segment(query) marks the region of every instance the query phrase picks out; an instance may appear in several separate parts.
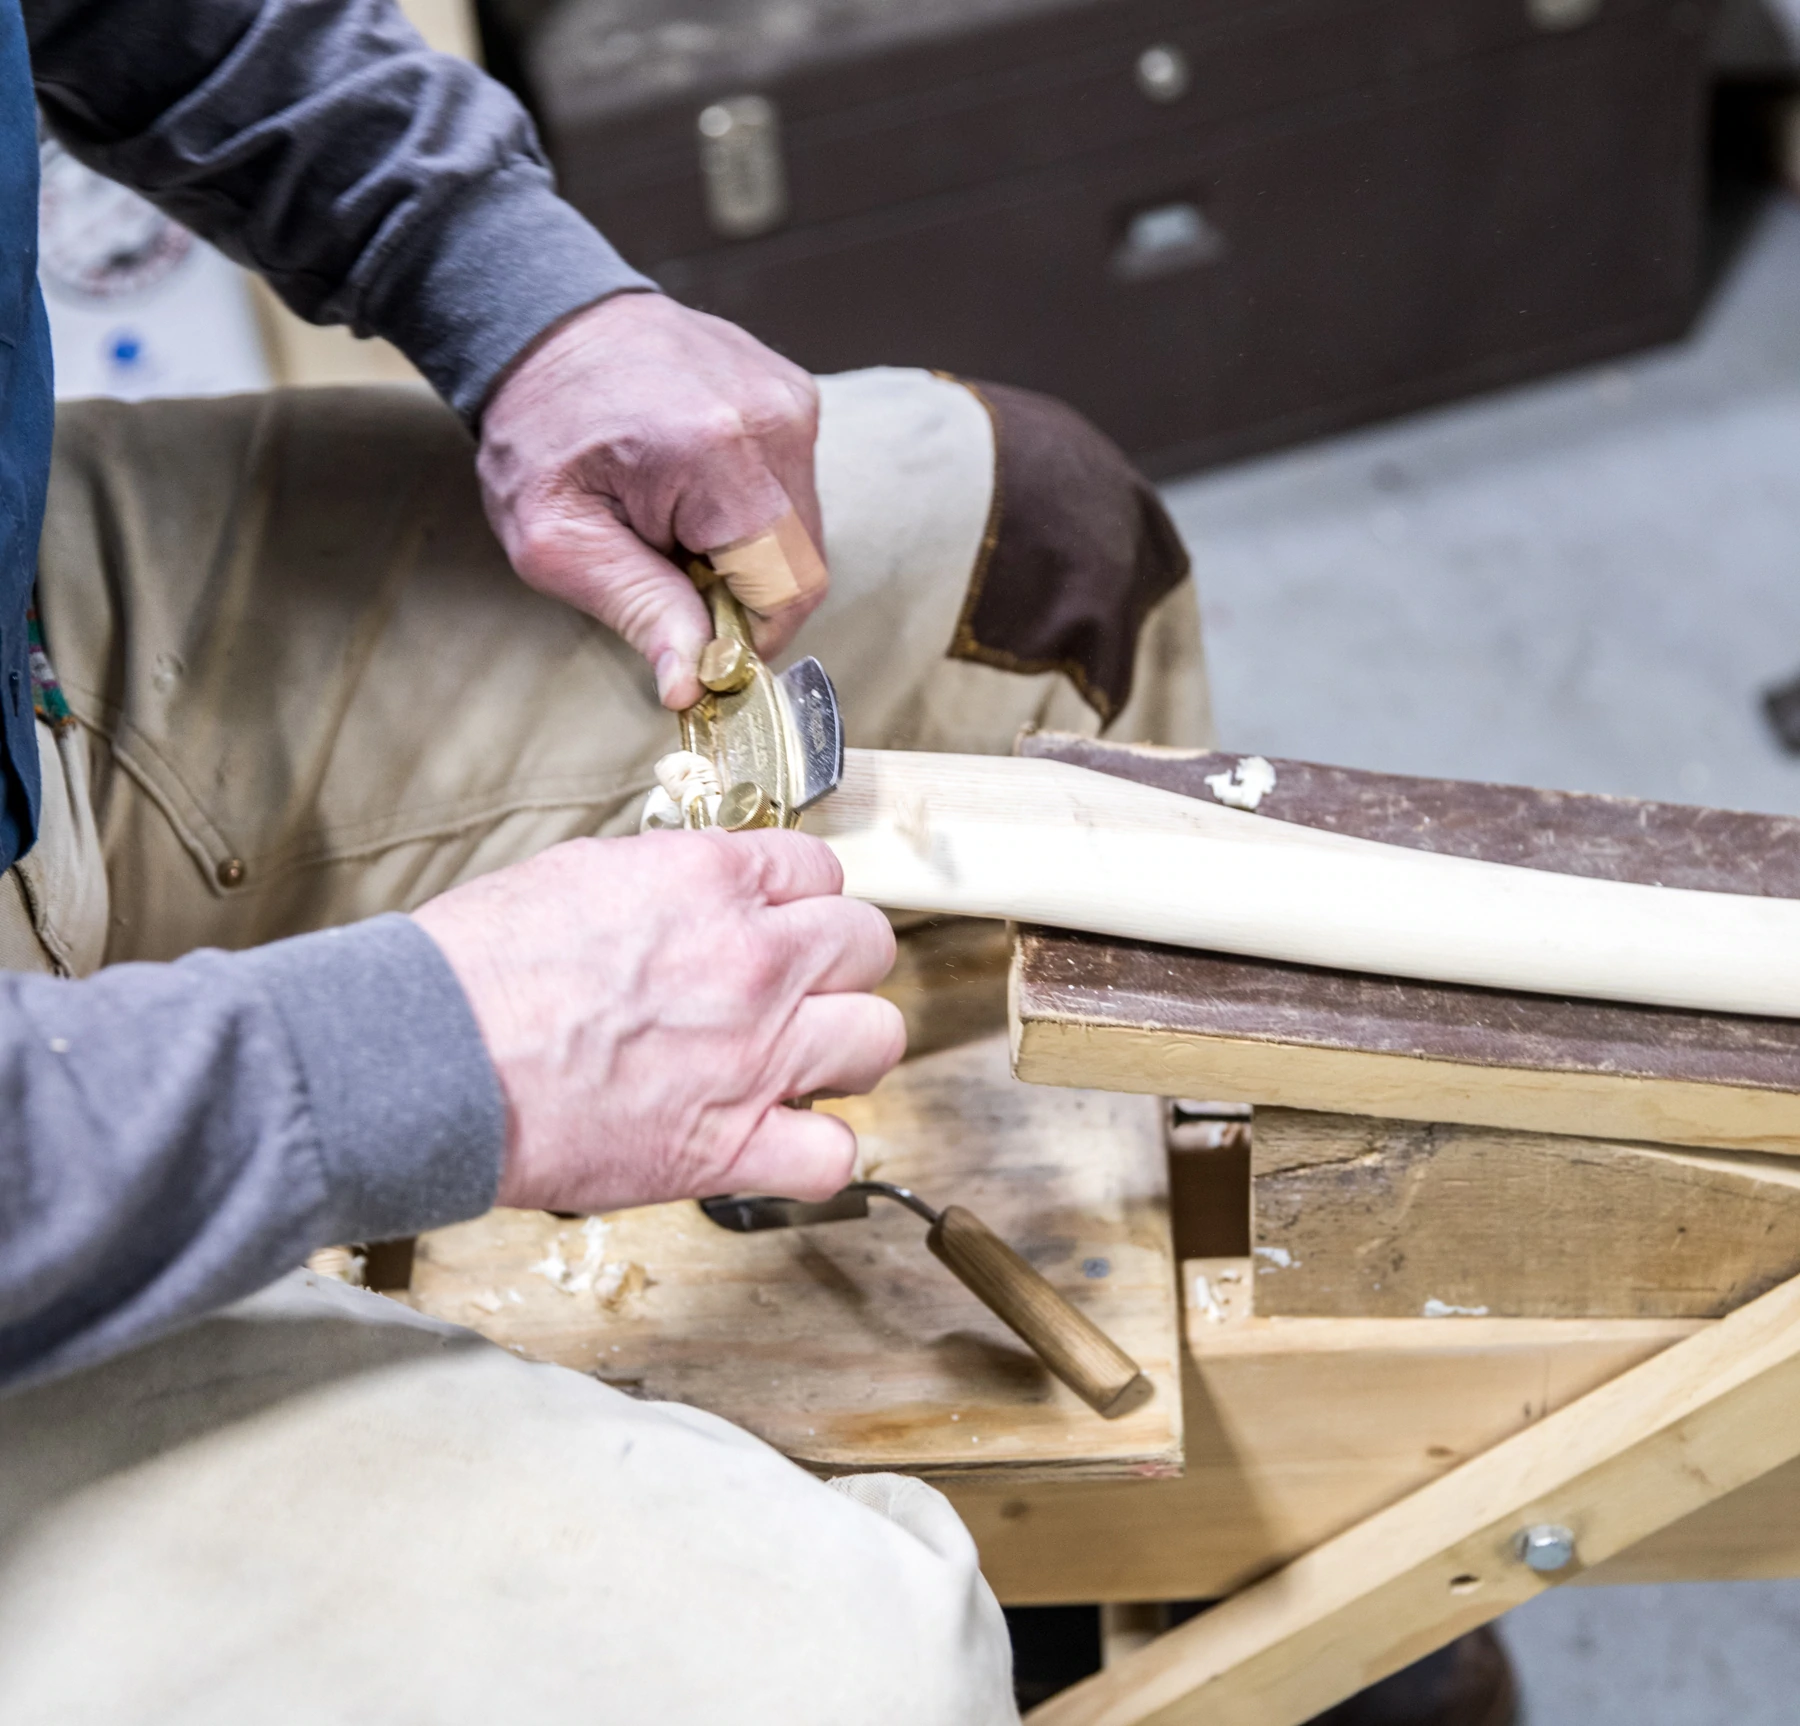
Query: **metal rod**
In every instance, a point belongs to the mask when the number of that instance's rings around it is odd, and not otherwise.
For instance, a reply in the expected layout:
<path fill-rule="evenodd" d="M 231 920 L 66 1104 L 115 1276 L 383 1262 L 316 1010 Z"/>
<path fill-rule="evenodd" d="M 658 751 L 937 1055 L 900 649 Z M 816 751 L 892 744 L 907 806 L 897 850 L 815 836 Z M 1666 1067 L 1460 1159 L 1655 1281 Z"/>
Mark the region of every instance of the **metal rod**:
<path fill-rule="evenodd" d="M 939 1220 L 940 1213 L 910 1190 L 895 1184 L 880 1181 L 867 1180 L 851 1183 L 847 1191 L 875 1194 L 891 1199 L 910 1209 L 930 1224 L 935 1225 Z"/>

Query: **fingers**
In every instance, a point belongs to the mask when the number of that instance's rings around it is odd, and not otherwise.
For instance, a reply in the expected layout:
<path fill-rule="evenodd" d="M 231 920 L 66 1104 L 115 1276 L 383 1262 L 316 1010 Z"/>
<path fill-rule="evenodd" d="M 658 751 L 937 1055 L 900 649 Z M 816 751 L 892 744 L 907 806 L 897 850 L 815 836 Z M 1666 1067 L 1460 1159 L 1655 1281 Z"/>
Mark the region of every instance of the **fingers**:
<path fill-rule="evenodd" d="M 815 463 L 817 426 L 817 386 L 811 378 L 802 374 L 810 392 L 811 414 L 796 430 L 798 435 L 770 440 L 765 447 L 765 460 L 822 558 L 825 546 L 822 510 L 817 496 Z"/>
<path fill-rule="evenodd" d="M 714 411 L 689 428 L 674 525 L 680 542 L 708 550 L 740 542 L 769 531 L 792 507 L 816 547 L 823 544 L 813 467 L 819 419 L 819 389 L 811 375 L 770 350 L 737 327 L 702 314 L 686 314 L 721 346 Z"/>
<path fill-rule="evenodd" d="M 823 522 L 816 487 L 814 455 L 818 423 L 818 391 L 811 376 L 757 347 L 758 360 L 765 369 L 740 414 L 718 423 L 711 446 L 696 450 L 673 515 L 679 542 L 712 552 L 762 543 L 760 557 L 752 553 L 752 562 L 767 566 L 734 571 L 731 558 L 716 559 L 735 593 L 751 613 L 754 645 L 765 659 L 782 653 L 824 597 L 830 580 L 823 559 Z M 732 338 L 749 340 L 733 329 Z"/>
<path fill-rule="evenodd" d="M 795 522 L 806 536 L 805 552 L 813 572 L 812 579 L 800 582 L 801 592 L 791 601 L 776 607 L 753 607 L 753 640 L 759 655 L 772 660 L 791 644 L 805 621 L 826 597 L 830 576 L 824 560 L 825 543 L 822 513 L 816 490 L 813 431 L 803 441 L 777 440 L 764 447 L 764 457 L 789 501 Z"/>
<path fill-rule="evenodd" d="M 782 1097 L 804 1097 L 821 1091 L 857 1096 L 871 1090 L 904 1056 L 906 1035 L 903 1015 L 892 1003 L 872 994 L 816 994 L 802 1001 L 790 1020 L 781 1048 Z"/>
<path fill-rule="evenodd" d="M 821 1091 L 860 1095 L 872 1088 L 904 1055 L 904 1020 L 893 1004 L 869 995 L 810 996 L 795 1014 L 784 1047 L 790 1075 L 783 1090 L 798 1097 Z M 850 1128 L 834 1116 L 777 1105 L 767 1110 L 722 1178 L 722 1190 L 766 1192 L 803 1199 L 822 1199 L 841 1189 L 853 1175 L 856 1140 Z"/>
<path fill-rule="evenodd" d="M 776 521 L 733 543 L 710 539 L 685 542 L 705 545 L 711 562 L 750 616 L 754 646 L 765 660 L 774 658 L 789 644 L 808 615 L 820 605 L 829 587 L 829 575 L 819 549 L 816 499 L 812 503 L 810 524 L 797 507 L 788 503 L 784 491 L 782 513 Z"/>
<path fill-rule="evenodd" d="M 714 835 L 712 842 L 733 848 L 728 854 L 750 872 L 750 889 L 769 906 L 781 906 L 805 899 L 841 895 L 843 880 L 841 863 L 822 839 L 804 833 L 778 829 Z"/>
<path fill-rule="evenodd" d="M 721 1190 L 768 1193 L 805 1200 L 822 1200 L 841 1190 L 853 1176 L 856 1151 L 855 1133 L 845 1122 L 827 1114 L 778 1106 L 768 1110 L 732 1164 Z"/>
<path fill-rule="evenodd" d="M 796 600 L 774 612 L 754 614 L 751 621 L 753 644 L 759 656 L 766 660 L 774 660 L 791 645 L 805 621 L 818 607 L 826 596 L 826 590 L 821 588 Z"/>
<path fill-rule="evenodd" d="M 632 536 L 632 544 L 617 549 L 603 602 L 612 615 L 595 613 L 640 653 L 653 669 L 660 705 L 677 713 L 695 704 L 704 692 L 698 678 L 698 659 L 712 635 L 711 621 L 703 600 L 685 573 Z"/>
<path fill-rule="evenodd" d="M 713 549 L 709 555 L 714 569 L 724 576 L 731 590 L 748 609 L 771 616 L 805 597 L 823 591 L 828 581 L 824 563 L 811 536 L 797 512 L 790 506 L 770 529 L 743 541 Z"/>
<path fill-rule="evenodd" d="M 708 551 L 749 542 L 771 532 L 793 509 L 788 494 L 772 470 L 765 450 L 735 419 L 722 415 L 720 425 L 695 435 L 681 462 L 670 524 L 675 539 L 684 545 Z M 661 524 L 633 520 L 633 525 L 642 531 Z"/>
<path fill-rule="evenodd" d="M 897 948 L 891 924 L 879 910 L 860 902 L 836 898 L 806 900 L 772 910 L 769 914 L 779 940 L 785 943 L 808 994 L 827 995 L 868 991 L 877 987 L 892 969 Z"/>
<path fill-rule="evenodd" d="M 540 513 L 513 547 L 514 565 L 531 585 L 575 605 L 615 630 L 647 660 L 655 673 L 660 702 L 674 711 L 692 705 L 703 693 L 697 674 L 698 657 L 713 634 L 709 614 L 689 575 L 640 536 L 637 523 L 621 521 L 603 498 L 579 493 Z M 779 654 L 825 595 L 828 577 L 799 516 L 781 496 L 782 513 L 769 532 L 753 535 L 748 545 L 719 560 L 723 566 L 748 565 L 742 574 L 728 574 L 729 585 L 749 609 L 756 649 L 767 660 Z M 798 582 L 804 586 L 798 597 L 765 613 L 760 607 L 771 593 L 790 593 Z"/>

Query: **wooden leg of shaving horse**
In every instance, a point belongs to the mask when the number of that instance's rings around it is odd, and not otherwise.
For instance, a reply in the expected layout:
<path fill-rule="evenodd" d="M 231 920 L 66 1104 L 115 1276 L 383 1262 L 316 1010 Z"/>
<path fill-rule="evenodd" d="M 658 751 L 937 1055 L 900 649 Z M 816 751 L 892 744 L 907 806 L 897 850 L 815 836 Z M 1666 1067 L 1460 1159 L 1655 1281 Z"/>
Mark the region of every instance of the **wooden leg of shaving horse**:
<path fill-rule="evenodd" d="M 1435 1649 L 1800 1455 L 1800 1279 L 1794 1279 L 1602 1386 L 1031 1712 L 1027 1726 L 1294 1726 Z"/>

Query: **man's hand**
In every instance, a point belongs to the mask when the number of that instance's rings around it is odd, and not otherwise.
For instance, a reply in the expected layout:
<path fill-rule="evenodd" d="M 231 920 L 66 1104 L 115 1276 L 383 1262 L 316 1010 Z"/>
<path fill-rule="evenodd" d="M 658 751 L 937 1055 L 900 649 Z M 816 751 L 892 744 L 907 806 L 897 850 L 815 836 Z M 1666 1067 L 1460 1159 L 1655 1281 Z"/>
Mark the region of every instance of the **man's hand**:
<path fill-rule="evenodd" d="M 508 1103 L 508 1141 L 498 1200 L 503 1205 L 588 1212 L 747 1189 L 809 1199 L 829 1196 L 850 1178 L 856 1141 L 848 1126 L 828 1115 L 781 1106 L 816 1091 L 865 1092 L 902 1056 L 906 1034 L 897 1008 L 867 993 L 891 968 L 895 945 L 888 921 L 874 908 L 841 898 L 842 871 L 824 843 L 795 832 L 689 832 L 574 841 L 445 893 L 413 914 L 444 952 L 469 998 Z"/>
<path fill-rule="evenodd" d="M 488 518 L 515 569 L 532 587 L 570 603 L 612 627 L 651 662 L 663 704 L 678 709 L 700 699 L 696 661 L 711 632 L 707 611 L 686 575 L 664 556 L 676 546 L 704 553 L 769 531 L 792 508 L 818 548 L 824 544 L 812 466 L 819 402 L 812 378 L 731 324 L 654 295 L 631 292 L 578 312 L 555 328 L 504 379 L 484 412 L 478 466 Z M 821 588 L 759 621 L 755 644 L 766 657 L 781 651 L 823 595 Z"/>

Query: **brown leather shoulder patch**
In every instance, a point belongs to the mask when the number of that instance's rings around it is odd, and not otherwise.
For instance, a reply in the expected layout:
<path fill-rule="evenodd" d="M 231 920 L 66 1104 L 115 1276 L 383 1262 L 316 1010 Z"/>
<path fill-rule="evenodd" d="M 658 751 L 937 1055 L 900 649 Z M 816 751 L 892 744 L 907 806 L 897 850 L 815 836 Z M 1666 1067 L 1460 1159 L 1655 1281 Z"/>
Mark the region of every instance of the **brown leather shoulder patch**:
<path fill-rule="evenodd" d="M 1024 674 L 1063 672 L 1104 722 L 1112 719 L 1130 697 L 1138 636 L 1146 615 L 1189 573 L 1189 557 L 1153 488 L 1113 443 L 1074 409 L 1053 398 L 1018 388 L 959 379 L 985 405 L 994 426 L 996 473 L 987 529 L 949 655 Z"/>

